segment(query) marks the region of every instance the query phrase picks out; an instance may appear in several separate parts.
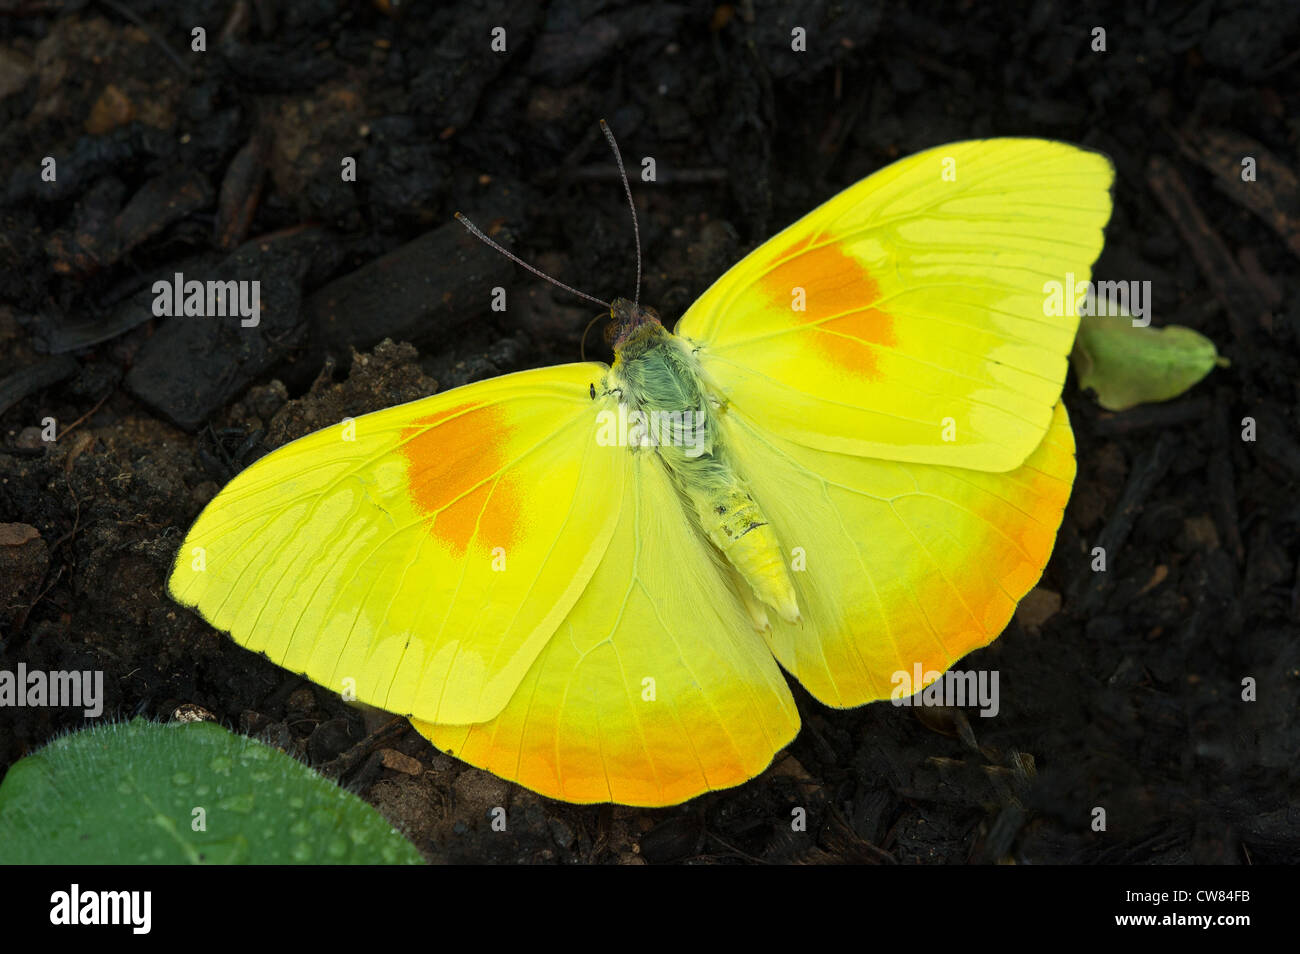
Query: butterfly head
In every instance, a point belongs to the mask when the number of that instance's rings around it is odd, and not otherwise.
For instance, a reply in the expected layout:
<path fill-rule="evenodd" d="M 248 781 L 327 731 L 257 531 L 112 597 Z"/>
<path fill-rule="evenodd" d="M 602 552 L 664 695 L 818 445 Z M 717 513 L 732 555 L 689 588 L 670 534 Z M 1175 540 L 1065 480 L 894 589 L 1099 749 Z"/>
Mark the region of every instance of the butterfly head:
<path fill-rule="evenodd" d="M 619 297 L 612 300 L 610 311 L 613 322 L 607 327 L 606 338 L 616 354 L 621 351 L 631 342 L 662 331 L 662 325 L 657 311 L 649 306 L 642 306 L 624 298 Z"/>

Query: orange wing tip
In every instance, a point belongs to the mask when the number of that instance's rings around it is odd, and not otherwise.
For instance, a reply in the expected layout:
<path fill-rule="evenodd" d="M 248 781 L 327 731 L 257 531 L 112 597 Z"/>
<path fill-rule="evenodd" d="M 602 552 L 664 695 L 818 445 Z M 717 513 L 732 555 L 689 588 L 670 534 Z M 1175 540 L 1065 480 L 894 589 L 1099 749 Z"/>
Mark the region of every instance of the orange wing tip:
<path fill-rule="evenodd" d="M 740 786 L 766 772 L 799 731 L 798 723 L 775 750 L 765 757 L 757 756 L 748 766 L 735 761 L 709 764 L 706 777 L 698 763 L 671 779 L 655 778 L 656 772 L 613 771 L 597 758 L 558 765 L 553 750 L 543 746 L 521 749 L 495 745 L 485 740 L 492 735 L 487 724 L 475 726 L 449 726 L 411 719 L 411 726 L 437 748 L 462 762 L 555 800 L 578 804 L 617 804 L 646 808 L 671 807 L 712 792 Z M 664 763 L 679 760 L 685 753 L 661 752 Z"/>

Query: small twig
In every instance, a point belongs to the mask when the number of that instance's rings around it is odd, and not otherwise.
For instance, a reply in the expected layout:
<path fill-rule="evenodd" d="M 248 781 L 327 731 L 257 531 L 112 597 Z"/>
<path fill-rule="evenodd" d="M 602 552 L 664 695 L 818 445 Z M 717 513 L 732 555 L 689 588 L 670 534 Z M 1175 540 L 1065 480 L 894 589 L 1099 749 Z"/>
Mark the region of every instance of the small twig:
<path fill-rule="evenodd" d="M 1175 447 L 1178 440 L 1170 431 L 1166 431 L 1138 457 L 1119 500 L 1097 540 L 1097 546 L 1103 549 L 1108 566 L 1106 572 L 1092 572 L 1090 562 L 1084 572 L 1074 581 L 1071 596 L 1077 603 L 1077 610 L 1085 615 L 1095 612 L 1112 586 L 1112 580 L 1116 572 L 1116 562 L 1151 492 L 1163 478 L 1175 455 Z"/>
<path fill-rule="evenodd" d="M 109 391 L 103 396 L 95 406 L 76 420 L 59 434 L 60 438 L 64 437 L 99 410 L 111 395 L 114 391 Z"/>
<path fill-rule="evenodd" d="M 1160 156 L 1153 156 L 1148 163 L 1146 174 L 1147 183 L 1188 246 L 1192 256 L 1208 285 L 1226 309 L 1233 334 L 1239 344 L 1250 341 L 1253 331 L 1267 311 L 1255 289 L 1244 275 L 1223 240 L 1207 219 L 1201 205 L 1172 164 Z"/>
<path fill-rule="evenodd" d="M 711 831 L 706 830 L 705 834 L 739 857 L 757 864 L 766 865 L 771 865 L 771 862 L 761 858 L 746 853 L 732 845 Z"/>

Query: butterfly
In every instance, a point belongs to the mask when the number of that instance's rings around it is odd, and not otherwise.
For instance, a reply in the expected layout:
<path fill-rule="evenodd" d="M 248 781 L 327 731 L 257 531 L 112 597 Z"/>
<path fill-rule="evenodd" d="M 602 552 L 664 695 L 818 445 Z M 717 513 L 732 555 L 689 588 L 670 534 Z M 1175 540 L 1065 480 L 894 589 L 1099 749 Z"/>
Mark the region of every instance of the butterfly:
<path fill-rule="evenodd" d="M 1006 138 L 951 143 L 899 160 L 851 186 L 753 250 L 717 280 L 668 330 L 654 309 L 620 297 L 610 304 L 613 365 L 589 361 L 511 373 L 339 423 L 273 451 L 236 476 L 203 510 L 177 554 L 168 591 L 241 644 L 318 683 L 408 718 L 438 749 L 557 800 L 663 806 L 742 783 L 763 771 L 801 727 L 786 673 L 823 704 L 842 709 L 896 696 L 900 673 L 937 675 L 998 636 L 1047 563 L 1075 474 L 1074 439 L 1060 395 L 1078 316 L 1046 313 L 1046 284 L 1088 280 L 1110 215 L 1113 166 L 1105 155 L 1056 141 Z"/>

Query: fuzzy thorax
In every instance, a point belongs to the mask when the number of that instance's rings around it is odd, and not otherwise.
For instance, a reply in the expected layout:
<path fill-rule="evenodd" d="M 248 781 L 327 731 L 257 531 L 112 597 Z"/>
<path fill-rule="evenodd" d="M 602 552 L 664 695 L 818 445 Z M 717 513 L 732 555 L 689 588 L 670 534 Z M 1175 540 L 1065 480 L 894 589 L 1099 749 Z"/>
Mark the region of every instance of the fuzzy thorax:
<path fill-rule="evenodd" d="M 611 311 L 615 322 L 609 334 L 616 356 L 609 383 L 629 410 L 637 411 L 650 430 L 646 444 L 659 455 L 698 530 L 724 555 L 760 601 L 788 622 L 798 622 L 800 615 L 793 584 L 775 532 L 734 467 L 714 423 L 722 407 L 721 396 L 711 393 L 688 343 L 665 330 L 654 310 L 615 298 Z M 766 628 L 764 613 L 751 613 L 758 628 Z"/>

